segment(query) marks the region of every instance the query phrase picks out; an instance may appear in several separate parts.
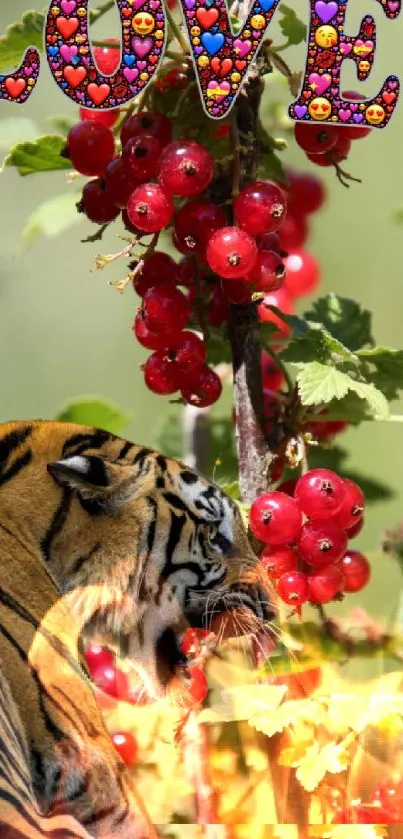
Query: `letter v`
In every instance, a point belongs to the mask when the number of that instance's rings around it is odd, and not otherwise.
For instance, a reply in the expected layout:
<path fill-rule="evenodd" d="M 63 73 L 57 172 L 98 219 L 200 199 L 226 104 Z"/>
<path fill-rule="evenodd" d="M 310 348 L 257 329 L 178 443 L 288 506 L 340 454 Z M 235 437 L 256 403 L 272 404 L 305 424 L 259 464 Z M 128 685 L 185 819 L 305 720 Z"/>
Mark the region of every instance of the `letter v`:
<path fill-rule="evenodd" d="M 223 0 L 180 0 L 183 14 L 189 36 L 193 62 L 204 108 L 210 118 L 219 119 L 228 114 L 232 108 L 246 79 L 250 65 L 257 55 L 279 0 L 255 0 L 241 31 L 234 35 L 229 17 L 227 3 Z"/>

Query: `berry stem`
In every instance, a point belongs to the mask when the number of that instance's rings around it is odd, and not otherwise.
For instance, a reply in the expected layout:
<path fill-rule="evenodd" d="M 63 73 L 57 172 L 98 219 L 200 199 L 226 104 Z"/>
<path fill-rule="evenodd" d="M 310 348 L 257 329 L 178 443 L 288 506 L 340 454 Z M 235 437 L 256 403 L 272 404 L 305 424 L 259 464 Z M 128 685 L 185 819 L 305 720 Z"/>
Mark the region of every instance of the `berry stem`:
<path fill-rule="evenodd" d="M 267 352 L 273 359 L 275 363 L 280 369 L 283 374 L 286 381 L 289 394 L 293 393 L 294 389 L 294 383 L 291 378 L 288 370 L 286 366 L 270 346 L 264 346 Z"/>
<path fill-rule="evenodd" d="M 115 3 L 114 0 L 106 0 L 106 2 L 102 3 L 96 8 L 90 12 L 89 18 L 91 24 L 96 22 L 101 17 L 106 13 L 115 7 Z M 107 46 L 108 48 L 112 45 L 108 42 Z"/>
<path fill-rule="evenodd" d="M 212 784 L 209 769 L 209 749 L 207 727 L 199 722 L 196 711 L 191 711 L 182 730 L 181 742 L 186 773 L 195 790 L 196 796 L 196 823 L 207 825 L 216 825 L 220 823 L 216 810 L 217 793 Z"/>
<path fill-rule="evenodd" d="M 189 55 L 189 45 L 186 36 L 182 32 L 170 10 L 166 3 L 165 10 L 166 18 L 170 29 L 173 34 L 181 47 L 185 56 Z M 183 55 L 182 58 L 183 61 Z"/>

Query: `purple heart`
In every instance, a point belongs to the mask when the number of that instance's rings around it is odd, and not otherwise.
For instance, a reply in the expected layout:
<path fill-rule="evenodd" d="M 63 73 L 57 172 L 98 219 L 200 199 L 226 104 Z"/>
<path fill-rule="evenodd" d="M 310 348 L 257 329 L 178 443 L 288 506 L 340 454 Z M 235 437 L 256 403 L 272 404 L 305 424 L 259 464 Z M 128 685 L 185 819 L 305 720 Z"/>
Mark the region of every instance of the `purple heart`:
<path fill-rule="evenodd" d="M 75 92 L 75 93 L 78 99 L 83 100 L 84 98 L 84 93 L 76 91 Z"/>
<path fill-rule="evenodd" d="M 139 61 L 138 63 L 137 61 L 137 66 L 140 71 L 143 71 L 147 69 L 147 62 L 145 61 Z"/>
<path fill-rule="evenodd" d="M 77 46 L 73 45 L 74 46 L 69 46 L 64 44 L 60 48 L 60 53 L 63 59 L 68 63 L 71 61 L 72 57 L 76 56 L 78 52 L 78 50 Z"/>
<path fill-rule="evenodd" d="M 154 43 L 153 39 L 148 37 L 143 39 L 139 37 L 134 36 L 131 41 L 132 46 L 133 50 L 138 57 L 143 58 L 152 50 Z"/>
<path fill-rule="evenodd" d="M 329 2 L 324 2 L 324 0 L 318 0 L 315 4 L 315 11 L 319 18 L 326 24 L 335 16 L 338 11 L 338 4 L 332 0 Z"/>
<path fill-rule="evenodd" d="M 353 118 L 354 122 L 358 123 L 362 122 L 363 118 L 363 114 L 359 113 L 360 114 L 354 114 Z"/>
<path fill-rule="evenodd" d="M 307 106 L 303 105 L 295 105 L 294 108 L 294 112 L 298 119 L 300 119 L 304 117 L 304 116 L 307 112 Z"/>
<path fill-rule="evenodd" d="M 127 80 L 127 81 L 132 82 L 136 79 L 139 74 L 139 70 L 135 68 L 131 69 L 126 67 L 123 71 L 123 74 Z M 139 62 L 139 64 L 141 63 L 145 63 L 143 62 Z"/>
<path fill-rule="evenodd" d="M 185 0 L 185 3 L 186 9 L 190 10 L 194 9 L 194 8 L 196 4 L 196 0 Z"/>
<path fill-rule="evenodd" d="M 351 116 L 351 111 L 349 108 L 345 109 L 341 108 L 338 112 L 340 118 L 343 122 L 347 122 L 348 120 Z"/>
<path fill-rule="evenodd" d="M 200 55 L 203 51 L 203 47 L 199 46 L 195 46 L 194 49 L 195 54 Z"/>
<path fill-rule="evenodd" d="M 61 4 L 61 8 L 66 15 L 68 15 L 75 10 L 76 6 L 76 0 L 62 0 Z"/>
<path fill-rule="evenodd" d="M 88 65 L 91 63 L 91 59 L 88 55 L 87 57 L 83 57 L 82 60 L 83 64 Z"/>

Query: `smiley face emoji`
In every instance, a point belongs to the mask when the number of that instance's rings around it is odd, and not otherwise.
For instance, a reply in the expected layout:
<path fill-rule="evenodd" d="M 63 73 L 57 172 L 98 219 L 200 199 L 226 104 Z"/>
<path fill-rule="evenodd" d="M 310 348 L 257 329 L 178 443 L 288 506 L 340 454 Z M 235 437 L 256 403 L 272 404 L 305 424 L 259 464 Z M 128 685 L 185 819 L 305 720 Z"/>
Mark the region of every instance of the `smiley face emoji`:
<path fill-rule="evenodd" d="M 315 97 L 309 104 L 308 108 L 309 114 L 314 120 L 321 121 L 325 120 L 330 118 L 331 114 L 331 102 L 323 97 Z"/>
<path fill-rule="evenodd" d="M 366 60 L 363 60 L 359 62 L 358 67 L 359 71 L 363 73 L 367 73 L 371 70 L 371 66 L 370 62 Z"/>
<path fill-rule="evenodd" d="M 148 13 L 140 12 L 134 17 L 133 21 L 132 26 L 135 32 L 140 35 L 146 35 L 150 34 L 153 30 L 155 26 L 155 20 L 153 16 Z"/>
<path fill-rule="evenodd" d="M 256 30 L 261 30 L 265 28 L 266 26 L 266 21 L 263 15 L 259 14 L 255 14 L 251 19 L 250 23 L 253 29 Z"/>
<path fill-rule="evenodd" d="M 210 61 L 208 57 L 204 55 L 203 55 L 198 58 L 198 66 L 202 68 L 203 69 L 209 66 Z"/>
<path fill-rule="evenodd" d="M 335 46 L 338 44 L 338 34 L 337 30 L 333 27 L 328 25 L 322 25 L 316 30 L 315 35 L 315 40 L 316 44 L 320 47 L 327 48 Z"/>
<path fill-rule="evenodd" d="M 385 116 L 385 112 L 383 107 L 377 104 L 375 104 L 370 106 L 366 109 L 365 114 L 367 120 L 370 124 L 375 125 L 380 124 L 383 120 Z"/>
<path fill-rule="evenodd" d="M 190 32 L 192 36 L 196 36 L 200 35 L 201 30 L 200 27 L 196 26 L 192 26 Z"/>

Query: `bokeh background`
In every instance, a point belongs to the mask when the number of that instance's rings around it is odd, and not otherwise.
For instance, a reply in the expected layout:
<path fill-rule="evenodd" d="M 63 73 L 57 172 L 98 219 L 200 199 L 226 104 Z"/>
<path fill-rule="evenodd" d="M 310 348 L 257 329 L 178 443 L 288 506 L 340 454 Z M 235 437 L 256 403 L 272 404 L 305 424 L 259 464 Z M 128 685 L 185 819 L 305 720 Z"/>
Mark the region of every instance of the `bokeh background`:
<path fill-rule="evenodd" d="M 118 403 L 131 417 L 125 436 L 145 444 L 155 444 L 164 415 L 173 410 L 166 399 L 146 391 L 139 365 L 147 355 L 133 339 L 131 328 L 137 302 L 130 288 L 121 296 L 107 284 L 125 275 L 124 262 L 118 262 L 103 271 L 91 272 L 97 252 L 114 253 L 121 246 L 113 226 L 99 243 L 81 244 L 94 228 L 80 216 L 65 232 L 49 238 L 35 233 L 35 211 L 45 202 L 65 194 L 70 214 L 80 182 L 67 185 L 65 172 L 21 177 L 10 167 L 0 174 L 1 217 L 0 240 L 0 420 L 36 417 L 54 417 L 70 398 L 99 394 Z M 388 128 L 352 145 L 347 169 L 363 181 L 346 190 L 336 179 L 332 170 L 317 169 L 328 187 L 327 207 L 314 218 L 308 247 L 322 264 L 321 294 L 330 291 L 356 298 L 360 304 L 372 311 L 376 342 L 398 348 L 403 346 L 402 322 L 403 314 L 402 229 L 392 216 L 403 203 L 403 168 L 402 163 L 403 97 Z M 349 466 L 389 484 L 395 494 L 394 499 L 372 505 L 366 517 L 366 526 L 356 545 L 372 551 L 378 546 L 382 529 L 393 526 L 403 517 L 401 488 L 403 480 L 403 423 L 372 422 L 347 432 L 340 441 L 350 450 Z M 38 88 L 25 106 L 0 103 L 0 153 L 3 158 L 13 143 L 55 130 L 48 118 L 54 115 L 75 118 L 78 109 L 58 90 L 44 59 Z M 373 12 L 378 25 L 378 47 L 372 76 L 363 87 L 365 95 L 374 95 L 388 73 L 403 74 L 402 48 L 403 18 L 388 22 L 375 0 L 350 0 L 346 31 L 354 34 L 364 13 Z M 394 609 L 400 584 L 399 570 L 386 557 L 378 560 L 367 597 L 374 612 L 388 614 Z M 43 9 L 43 3 L 26 0 L 2 1 L 0 8 L 0 32 L 30 8 Z M 92 30 L 97 37 L 120 36 L 117 12 L 109 12 Z M 292 140 L 283 155 L 283 162 L 305 170 L 311 166 Z M 285 57 L 293 70 L 302 70 L 305 63 L 305 45 L 288 50 Z M 288 105 L 292 99 L 285 85 L 271 81 L 268 95 Z M 345 61 L 342 88 L 356 87 L 353 64 Z M 308 20 L 308 1 L 296 0 L 292 4 L 299 17 Z M 272 36 L 277 43 L 284 41 L 275 18 Z M 394 404 L 393 413 L 403 412 L 403 405 Z M 47 218 L 54 218 L 51 207 Z"/>

